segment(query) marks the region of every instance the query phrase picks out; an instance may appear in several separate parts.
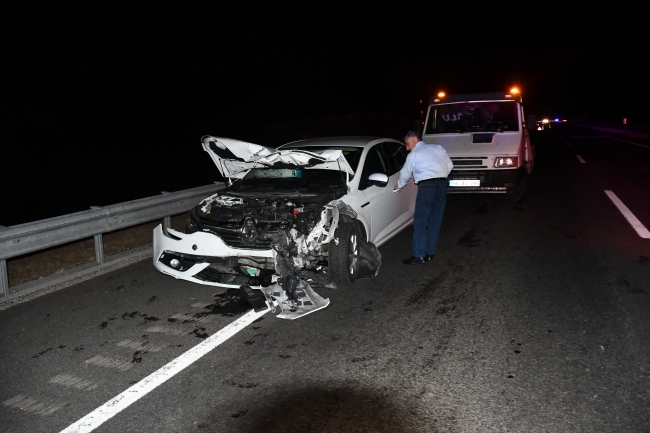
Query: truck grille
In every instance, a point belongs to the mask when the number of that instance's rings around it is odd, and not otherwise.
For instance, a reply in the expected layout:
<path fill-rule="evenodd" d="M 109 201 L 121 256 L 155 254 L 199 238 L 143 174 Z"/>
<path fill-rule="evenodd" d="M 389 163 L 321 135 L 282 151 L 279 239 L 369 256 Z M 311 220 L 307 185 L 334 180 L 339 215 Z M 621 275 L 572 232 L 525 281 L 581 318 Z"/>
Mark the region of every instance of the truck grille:
<path fill-rule="evenodd" d="M 455 167 L 458 166 L 481 166 L 482 168 L 483 161 L 481 160 L 458 160 L 452 159 L 453 162 Z"/>
<path fill-rule="evenodd" d="M 454 165 L 454 169 L 459 168 L 464 168 L 464 167 L 476 169 L 479 168 L 487 168 L 487 165 L 485 165 L 489 157 L 483 156 L 474 156 L 472 157 L 454 157 L 450 158 Z"/>

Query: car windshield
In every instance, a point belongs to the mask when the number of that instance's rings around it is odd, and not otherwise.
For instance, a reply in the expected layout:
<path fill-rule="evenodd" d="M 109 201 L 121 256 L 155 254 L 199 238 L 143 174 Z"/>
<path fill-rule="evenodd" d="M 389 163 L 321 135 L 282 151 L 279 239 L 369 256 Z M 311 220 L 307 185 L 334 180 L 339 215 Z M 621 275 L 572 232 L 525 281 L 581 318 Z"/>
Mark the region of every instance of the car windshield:
<path fill-rule="evenodd" d="M 346 186 L 346 173 L 337 170 L 315 169 L 263 168 L 253 168 L 241 179 L 236 182 L 232 185 L 232 190 L 238 192 L 246 192 L 283 193 L 288 192 L 321 194 L 331 192 Z"/>
<path fill-rule="evenodd" d="M 496 132 L 519 131 L 519 125 L 517 111 L 517 106 L 515 101 L 470 102 L 436 105 L 430 106 L 424 134 L 478 132 Z"/>

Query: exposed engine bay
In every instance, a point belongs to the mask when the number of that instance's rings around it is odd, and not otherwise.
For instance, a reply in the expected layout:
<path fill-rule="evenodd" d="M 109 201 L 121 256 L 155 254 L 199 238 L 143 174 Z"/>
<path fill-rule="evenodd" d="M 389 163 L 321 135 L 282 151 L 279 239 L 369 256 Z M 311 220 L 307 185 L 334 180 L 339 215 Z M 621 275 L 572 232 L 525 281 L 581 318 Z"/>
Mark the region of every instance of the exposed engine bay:
<path fill-rule="evenodd" d="M 315 194 L 296 194 L 284 196 L 254 193 L 236 193 L 226 190 L 204 200 L 187 215 L 186 235 L 201 232 L 218 236 L 227 246 L 238 249 L 236 254 L 224 257 L 205 257 L 166 251 L 159 260 L 171 264 L 175 258 L 180 265 L 179 270 L 192 268 L 192 262 L 209 262 L 208 266 L 194 276 L 200 280 L 241 288 L 243 296 L 256 308 L 267 307 L 280 310 L 278 317 L 296 318 L 327 306 L 330 302 L 316 293 L 313 288 L 336 288 L 338 284 L 346 284 L 360 278 L 371 278 L 377 275 L 381 264 L 381 257 L 375 245 L 362 238 L 354 210 L 338 199 L 335 193 Z M 273 251 L 268 257 L 260 257 L 254 252 L 261 249 Z M 344 227 L 347 238 L 342 240 L 340 227 Z M 252 255 L 246 256 L 246 250 L 251 250 Z M 338 260 L 333 264 L 331 254 Z"/>

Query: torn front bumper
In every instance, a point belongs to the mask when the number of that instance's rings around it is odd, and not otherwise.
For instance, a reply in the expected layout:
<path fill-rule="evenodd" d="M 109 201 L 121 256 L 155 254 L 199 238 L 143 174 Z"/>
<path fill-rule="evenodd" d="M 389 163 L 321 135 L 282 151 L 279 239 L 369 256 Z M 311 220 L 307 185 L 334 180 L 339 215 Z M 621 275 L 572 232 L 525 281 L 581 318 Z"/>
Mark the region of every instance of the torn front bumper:
<path fill-rule="evenodd" d="M 285 290 L 277 283 L 267 287 L 264 287 L 254 290 L 243 285 L 240 289 L 244 295 L 244 297 L 255 309 L 255 311 L 261 311 L 267 308 L 271 308 L 271 312 L 279 318 L 294 320 L 298 318 L 322 309 L 328 306 L 330 302 L 328 298 L 324 298 L 314 291 L 306 280 L 299 280 L 294 300 L 289 299 Z"/>
<path fill-rule="evenodd" d="M 232 288 L 241 288 L 248 285 L 257 293 L 263 293 L 264 302 L 277 317 L 292 320 L 329 306 L 329 299 L 321 297 L 312 289 L 307 281 L 299 280 L 296 290 L 294 301 L 290 300 L 285 291 L 278 283 L 273 267 L 276 259 L 274 250 L 251 250 L 228 247 L 218 236 L 202 232 L 186 234 L 170 229 L 165 233 L 160 224 L 154 230 L 153 260 L 155 268 L 162 273 L 199 284 Z M 222 273 L 218 269 L 237 268 L 244 268 L 240 274 Z M 267 275 L 254 275 L 256 271 Z"/>
<path fill-rule="evenodd" d="M 160 224 L 154 230 L 153 253 L 153 264 L 158 271 L 176 278 L 185 280 L 200 284 L 223 287 L 238 288 L 243 285 L 254 287 L 267 286 L 274 282 L 273 275 L 275 271 L 275 251 L 271 249 L 255 250 L 234 248 L 227 245 L 217 236 L 209 233 L 201 232 L 186 234 L 170 229 L 165 232 Z M 233 273 L 232 269 L 241 270 L 237 273 Z M 223 272 L 228 269 L 232 271 Z"/>

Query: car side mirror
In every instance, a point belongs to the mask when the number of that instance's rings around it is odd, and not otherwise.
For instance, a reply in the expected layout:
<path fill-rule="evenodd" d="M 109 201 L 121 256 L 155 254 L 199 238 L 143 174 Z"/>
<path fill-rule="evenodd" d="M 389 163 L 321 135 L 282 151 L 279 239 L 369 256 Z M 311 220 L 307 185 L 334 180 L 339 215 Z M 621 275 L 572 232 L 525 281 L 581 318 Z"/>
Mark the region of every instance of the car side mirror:
<path fill-rule="evenodd" d="M 374 186 L 384 187 L 387 185 L 388 181 L 388 177 L 386 174 L 382 173 L 372 173 L 368 178 L 368 184 L 369 186 L 376 185 Z"/>

